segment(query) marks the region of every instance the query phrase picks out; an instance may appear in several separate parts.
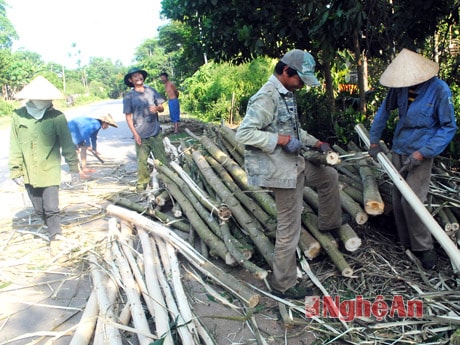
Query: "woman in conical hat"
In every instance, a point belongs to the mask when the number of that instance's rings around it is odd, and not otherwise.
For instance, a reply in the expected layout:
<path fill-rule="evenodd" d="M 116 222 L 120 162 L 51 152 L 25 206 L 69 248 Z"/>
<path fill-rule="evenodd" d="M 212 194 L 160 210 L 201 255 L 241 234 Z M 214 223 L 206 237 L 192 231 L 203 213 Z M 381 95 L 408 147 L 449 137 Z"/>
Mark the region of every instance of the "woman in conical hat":
<path fill-rule="evenodd" d="M 56 87 L 43 77 L 39 76 L 26 86 L 16 95 L 17 99 L 27 100 L 26 104 L 13 112 L 11 119 L 11 126 L 9 160 L 10 177 L 20 186 L 24 186 L 27 191 L 36 214 L 43 219 L 48 228 L 50 244 L 50 254 L 54 257 L 60 253 L 60 239 L 61 231 L 58 193 L 61 180 L 61 154 L 63 155 L 71 173 L 73 181 L 78 179 L 78 160 L 68 127 L 66 117 L 61 111 L 54 109 L 52 100 L 64 98 L 62 94 Z"/>
<path fill-rule="evenodd" d="M 439 65 L 421 55 L 407 49 L 403 49 L 385 70 L 380 79 L 382 85 L 389 87 L 388 94 L 376 114 L 370 130 L 370 146 L 369 153 L 375 160 L 381 150 L 379 141 L 389 119 L 391 111 L 397 109 L 399 115 L 392 143 L 392 162 L 421 201 L 426 202 L 434 157 L 442 153 L 454 136 L 456 131 L 456 125 L 451 91 L 446 83 L 437 77 Z M 430 232 L 401 194 L 397 188 L 393 192 L 393 208 L 398 233 L 401 243 L 404 247 L 412 250 L 420 259 L 424 267 L 428 269 L 434 268 L 437 263 L 437 256 L 433 244 L 433 239 Z"/>

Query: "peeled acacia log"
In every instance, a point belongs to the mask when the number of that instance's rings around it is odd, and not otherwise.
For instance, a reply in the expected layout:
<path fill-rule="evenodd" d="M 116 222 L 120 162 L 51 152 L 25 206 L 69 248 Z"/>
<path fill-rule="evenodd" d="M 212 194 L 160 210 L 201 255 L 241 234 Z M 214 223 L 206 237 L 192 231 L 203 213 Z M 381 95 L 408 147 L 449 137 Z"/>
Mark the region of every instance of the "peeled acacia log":
<path fill-rule="evenodd" d="M 244 303 L 250 307 L 254 307 L 260 303 L 260 296 L 239 281 L 233 276 L 225 272 L 207 260 L 185 241 L 172 231 L 162 225 L 132 211 L 113 205 L 108 205 L 106 210 L 108 214 L 119 218 L 134 225 L 139 226 L 153 235 L 161 238 L 165 241 L 169 243 L 182 253 L 184 258 L 188 260 L 192 265 L 209 278 L 216 282 L 228 291 L 237 297 Z"/>

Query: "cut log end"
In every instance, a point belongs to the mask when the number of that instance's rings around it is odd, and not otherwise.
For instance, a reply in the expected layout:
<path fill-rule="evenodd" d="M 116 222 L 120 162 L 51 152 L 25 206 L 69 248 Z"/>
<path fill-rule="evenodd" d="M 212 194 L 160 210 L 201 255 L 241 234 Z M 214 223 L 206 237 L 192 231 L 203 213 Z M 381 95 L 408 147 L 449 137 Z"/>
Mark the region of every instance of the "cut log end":
<path fill-rule="evenodd" d="M 361 225 L 365 224 L 368 220 L 368 215 L 367 213 L 359 212 L 354 215 L 354 219 L 357 224 Z"/>
<path fill-rule="evenodd" d="M 351 267 L 347 267 L 343 269 L 341 273 L 343 277 L 353 278 L 353 273 L 354 273 L 353 269 L 349 268 Z"/>
<path fill-rule="evenodd" d="M 384 210 L 384 206 L 385 206 L 383 202 L 373 201 L 366 201 L 364 205 L 364 208 L 367 214 L 372 216 L 379 215 L 383 214 Z"/>
<path fill-rule="evenodd" d="M 350 252 L 353 252 L 357 250 L 361 246 L 362 242 L 360 238 L 351 238 L 344 243 L 345 249 Z"/>
<path fill-rule="evenodd" d="M 340 163 L 341 161 L 337 152 L 336 152 L 331 151 L 326 153 L 326 160 L 327 164 L 332 165 L 336 165 Z"/>

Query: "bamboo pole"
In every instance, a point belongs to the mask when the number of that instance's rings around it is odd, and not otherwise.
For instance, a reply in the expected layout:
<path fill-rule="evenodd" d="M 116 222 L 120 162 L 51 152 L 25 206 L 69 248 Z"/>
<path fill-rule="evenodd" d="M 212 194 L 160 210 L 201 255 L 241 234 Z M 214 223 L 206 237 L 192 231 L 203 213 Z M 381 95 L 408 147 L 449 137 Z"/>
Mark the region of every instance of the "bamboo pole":
<path fill-rule="evenodd" d="M 455 272 L 460 272 L 460 251 L 431 215 L 420 200 L 407 183 L 395 168 L 387 156 L 382 153 L 378 153 L 377 159 L 406 200 L 410 205 L 418 216 L 445 251 L 451 260 Z M 367 131 L 362 124 L 359 124 L 354 127 L 356 131 L 367 147 L 370 145 L 369 138 Z"/>
<path fill-rule="evenodd" d="M 115 216 L 143 228 L 150 233 L 161 238 L 172 245 L 181 252 L 188 261 L 209 278 L 213 280 L 240 299 L 244 303 L 251 307 L 255 307 L 260 302 L 260 296 L 244 285 L 231 275 L 227 274 L 219 268 L 207 260 L 185 241 L 172 231 L 162 225 L 132 211 L 127 210 L 115 205 L 108 205 L 106 209 L 107 214 Z"/>

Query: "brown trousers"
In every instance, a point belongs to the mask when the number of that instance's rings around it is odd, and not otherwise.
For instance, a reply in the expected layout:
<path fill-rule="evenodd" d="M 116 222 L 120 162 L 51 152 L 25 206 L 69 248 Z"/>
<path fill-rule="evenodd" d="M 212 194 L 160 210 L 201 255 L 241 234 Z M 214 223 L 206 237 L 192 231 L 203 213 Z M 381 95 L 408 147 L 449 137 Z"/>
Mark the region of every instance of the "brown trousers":
<path fill-rule="evenodd" d="M 430 232 L 417 215 L 413 209 L 405 199 L 397 188 L 393 186 L 392 197 L 394 218 L 401 243 L 405 248 L 409 248 L 414 251 L 421 251 L 433 248 L 433 239 Z M 429 189 L 429 185 L 431 177 L 431 172 L 434 159 L 424 159 L 421 164 L 410 171 L 402 174 L 409 186 L 422 202 L 426 202 Z M 399 155 L 392 152 L 392 162 L 395 168 L 399 171 L 407 157 L 404 155 Z"/>
<path fill-rule="evenodd" d="M 334 168 L 325 166 L 317 166 L 299 157 L 297 184 L 296 188 L 290 189 L 273 188 L 277 210 L 277 223 L 276 238 L 273 269 L 273 275 L 270 281 L 272 287 L 282 292 L 297 284 L 297 275 L 296 252 L 301 230 L 301 215 L 303 208 L 303 190 L 305 185 L 310 186 L 316 190 L 318 194 L 319 205 L 318 214 L 318 228 L 324 230 L 328 230 L 340 227 L 342 219 L 342 214 L 338 183 L 338 176 L 337 172 Z"/>

